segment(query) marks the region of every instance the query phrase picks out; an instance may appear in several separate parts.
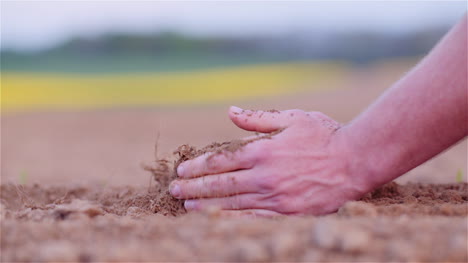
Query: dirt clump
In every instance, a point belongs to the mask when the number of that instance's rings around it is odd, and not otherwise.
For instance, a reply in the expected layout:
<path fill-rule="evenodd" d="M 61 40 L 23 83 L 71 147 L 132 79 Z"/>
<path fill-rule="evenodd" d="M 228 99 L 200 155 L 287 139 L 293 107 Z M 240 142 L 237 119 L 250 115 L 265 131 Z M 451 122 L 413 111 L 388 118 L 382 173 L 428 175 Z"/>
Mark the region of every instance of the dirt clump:
<path fill-rule="evenodd" d="M 34 214 L 34 218 L 39 220 L 46 219 L 62 219 L 75 212 L 89 215 L 91 218 L 97 215 L 110 214 L 121 216 L 126 215 L 129 209 L 138 210 L 140 214 L 161 214 L 167 216 L 176 216 L 185 213 L 184 205 L 173 201 L 173 198 L 166 190 L 156 186 L 150 190 L 131 187 L 116 187 L 102 188 L 98 186 L 88 186 L 85 191 L 82 186 L 69 186 L 65 187 L 57 186 L 43 186 L 37 185 L 25 186 L 10 184 L 6 184 L 0 186 L 1 194 L 1 202 L 5 212 L 5 216 L 17 218 L 30 218 L 28 214 Z"/>
<path fill-rule="evenodd" d="M 467 231 L 466 219 L 468 215 L 466 197 L 467 183 L 436 185 L 413 184 L 401 185 L 391 183 L 363 197 L 360 201 L 348 202 L 336 214 L 320 217 L 283 217 L 275 219 L 247 219 L 223 218 L 194 213 L 186 214 L 181 207 L 168 205 L 173 204 L 172 197 L 156 186 L 148 191 L 147 187 L 129 187 L 69 186 L 19 185 L 5 184 L 0 186 L 0 213 L 2 225 L 1 245 L 3 261 L 93 261 L 321 261 L 372 261 L 441 261 L 464 262 L 468 260 L 466 255 Z"/>
<path fill-rule="evenodd" d="M 403 214 L 410 215 L 421 215 L 468 216 L 468 187 L 466 183 L 456 184 L 437 185 L 411 184 L 401 185 L 391 182 L 366 195 L 357 202 L 350 202 L 339 209 L 339 214 L 345 216 L 355 216 L 364 215 L 373 217 L 378 215 L 399 216 Z M 176 216 L 186 212 L 183 205 L 183 200 L 179 200 L 171 196 L 168 190 L 170 183 L 177 178 L 177 167 L 183 162 L 208 154 L 208 159 L 218 154 L 230 154 L 240 151 L 248 144 L 261 139 L 269 139 L 284 130 L 279 130 L 272 133 L 258 135 L 252 138 L 241 140 L 234 140 L 220 143 L 215 142 L 201 148 L 185 144 L 178 147 L 173 153 L 173 161 L 166 159 L 157 159 L 153 166 L 144 166 L 145 170 L 150 171 L 157 185 L 153 190 L 156 196 L 141 196 L 136 199 L 126 201 L 137 207 L 141 207 L 141 204 L 133 204 L 137 202 L 150 203 L 152 208 L 144 208 L 153 212 Z"/>
<path fill-rule="evenodd" d="M 417 215 L 458 216 L 468 216 L 468 183 L 444 184 L 425 184 L 409 183 L 404 185 L 400 185 L 394 182 L 392 182 L 377 189 L 361 198 L 360 202 L 349 202 L 342 207 L 339 212 L 342 215 L 350 215 L 355 216 L 360 215 L 373 216 L 377 215 L 396 216 L 406 215 L 413 216 Z"/>
<path fill-rule="evenodd" d="M 255 137 L 246 139 L 236 139 L 231 141 L 221 142 L 214 142 L 201 148 L 202 149 L 197 149 L 196 147 L 185 144 L 178 147 L 174 152 L 176 159 L 174 163 L 174 169 L 176 169 L 180 163 L 185 161 L 190 160 L 202 155 L 207 154 L 212 154 L 211 156 L 218 154 L 224 154 L 233 153 L 242 150 L 243 147 L 253 142 L 264 139 L 271 139 L 275 135 L 280 133 L 285 129 L 279 129 L 273 132 L 264 134 L 257 134 Z"/>
<path fill-rule="evenodd" d="M 391 182 L 377 189 L 363 197 L 361 200 L 381 205 L 400 204 L 409 202 L 426 205 L 434 205 L 446 203 L 461 204 L 468 202 L 468 183 L 444 184 L 440 184 L 436 185 L 432 184 L 422 184 L 410 183 L 403 185 L 398 184 L 394 182 Z"/>
<path fill-rule="evenodd" d="M 275 135 L 283 131 L 283 129 L 280 129 L 271 133 L 261 134 L 249 139 L 238 139 L 221 143 L 217 142 L 212 143 L 202 148 L 198 149 L 194 146 L 185 144 L 178 147 L 173 153 L 174 162 L 167 159 L 156 159 L 153 165 L 144 165 L 143 168 L 151 173 L 153 178 L 157 184 L 156 189 L 159 193 L 156 206 L 155 211 L 166 211 L 170 214 L 175 215 L 186 212 L 183 204 L 183 200 L 179 200 L 171 196 L 168 190 L 170 183 L 177 178 L 177 168 L 182 162 L 193 159 L 205 154 L 211 154 L 210 157 L 214 156 L 217 154 L 231 154 L 238 151 L 241 151 L 243 147 L 252 142 L 264 139 L 270 139 Z"/>
<path fill-rule="evenodd" d="M 144 167 L 156 183 L 150 187 L 104 187 L 96 185 L 81 186 L 67 185 L 28 185 L 0 184 L 0 217 L 2 224 L 1 261 L 143 261 L 308 261 L 351 262 L 414 261 L 418 262 L 435 261 L 466 262 L 468 199 L 468 183 L 434 185 L 414 183 L 402 185 L 392 182 L 377 189 L 358 200 L 349 202 L 342 206 L 338 212 L 327 216 L 290 217 L 242 219 L 221 217 L 207 213 L 186 213 L 182 201 L 171 196 L 168 190 L 170 183 L 177 178 L 176 168 L 180 163 L 206 154 L 210 156 L 238 153 L 248 144 L 261 139 L 270 139 L 280 131 L 269 134 L 260 134 L 253 138 L 211 144 L 199 149 L 189 145 L 182 145 L 174 153 L 171 159 L 157 158 L 152 165 Z"/>

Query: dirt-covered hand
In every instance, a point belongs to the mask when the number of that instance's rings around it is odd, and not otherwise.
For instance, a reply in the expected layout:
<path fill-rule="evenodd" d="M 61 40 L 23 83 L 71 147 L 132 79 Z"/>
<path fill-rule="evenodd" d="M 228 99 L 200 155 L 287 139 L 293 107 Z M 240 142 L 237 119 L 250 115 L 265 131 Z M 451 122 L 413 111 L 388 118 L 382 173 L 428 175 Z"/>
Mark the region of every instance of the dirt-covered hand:
<path fill-rule="evenodd" d="M 180 179 L 174 181 L 170 187 L 171 194 L 178 199 L 186 199 L 185 206 L 187 210 L 199 210 L 211 207 L 218 207 L 226 214 L 250 214 L 264 216 L 285 215 L 325 214 L 335 211 L 347 201 L 357 199 L 369 190 L 350 169 L 350 161 L 352 157 L 340 133 L 340 124 L 320 112 L 305 112 L 301 110 L 271 111 L 253 111 L 230 107 L 229 117 L 240 128 L 261 133 L 273 133 L 272 137 L 268 136 L 261 139 L 253 140 L 237 150 L 206 154 L 178 165 L 177 173 Z"/>

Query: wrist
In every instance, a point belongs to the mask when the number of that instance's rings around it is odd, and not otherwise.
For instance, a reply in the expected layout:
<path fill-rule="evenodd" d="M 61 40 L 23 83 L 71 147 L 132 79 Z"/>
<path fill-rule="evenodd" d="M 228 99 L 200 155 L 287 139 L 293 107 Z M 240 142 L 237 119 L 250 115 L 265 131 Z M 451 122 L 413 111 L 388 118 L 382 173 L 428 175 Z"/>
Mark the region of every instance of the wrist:
<path fill-rule="evenodd" d="M 396 170 L 392 168 L 392 158 L 390 157 L 396 155 L 388 153 L 382 154 L 385 150 L 384 147 L 373 144 L 370 139 L 359 135 L 358 132 L 352 124 L 349 124 L 342 127 L 336 131 L 334 138 L 334 142 L 336 145 L 337 153 L 342 161 L 344 162 L 346 169 L 348 175 L 357 188 L 361 190 L 363 194 L 369 192 L 399 176 L 393 173 Z"/>

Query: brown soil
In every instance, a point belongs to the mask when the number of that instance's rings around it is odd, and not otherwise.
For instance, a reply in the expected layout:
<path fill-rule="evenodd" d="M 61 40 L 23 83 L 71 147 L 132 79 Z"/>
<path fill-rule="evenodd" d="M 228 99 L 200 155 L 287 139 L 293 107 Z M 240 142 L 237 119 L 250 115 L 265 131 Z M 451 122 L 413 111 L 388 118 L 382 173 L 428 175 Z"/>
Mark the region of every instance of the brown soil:
<path fill-rule="evenodd" d="M 212 153 L 211 157 L 217 154 L 226 154 L 235 152 L 240 150 L 246 145 L 255 141 L 265 139 L 270 139 L 275 135 L 283 131 L 282 129 L 281 129 L 274 132 L 266 134 L 258 135 L 252 138 L 243 140 L 239 139 L 221 143 L 215 142 L 208 145 L 200 149 L 186 144 L 180 146 L 173 152 L 175 160 L 171 163 L 171 159 L 156 159 L 153 165 L 143 165 L 143 169 L 150 172 L 156 183 L 156 197 L 151 195 L 150 199 L 156 200 L 153 212 L 157 213 L 170 214 L 174 216 L 185 212 L 185 209 L 183 205 L 183 200 L 179 200 L 171 196 L 168 190 L 170 183 L 177 178 L 177 169 L 178 165 L 185 161 L 193 159 L 204 154 Z M 158 156 L 157 151 L 158 147 L 156 144 L 155 149 L 155 156 Z"/>
<path fill-rule="evenodd" d="M 210 153 L 217 154 L 224 154 L 236 152 L 246 145 L 255 141 L 265 139 L 271 139 L 275 135 L 281 133 L 283 129 L 278 130 L 267 134 L 259 134 L 257 133 L 255 137 L 248 139 L 237 139 L 220 143 L 218 142 L 214 142 L 198 150 L 196 147 L 185 144 L 178 147 L 174 153 L 176 156 L 176 160 L 174 163 L 174 171 L 176 170 L 178 165 L 183 162 L 189 160 L 193 159 L 204 154 Z M 160 161 L 156 161 L 157 164 Z M 158 176 L 155 174 L 156 178 Z M 153 169 L 149 169 L 150 171 Z"/>
<path fill-rule="evenodd" d="M 335 214 L 323 217 L 287 217 L 271 219 L 254 218 L 248 219 L 220 218 L 216 212 L 208 211 L 198 214 L 187 214 L 181 201 L 170 196 L 168 189 L 170 182 L 176 178 L 176 168 L 181 162 L 195 158 L 205 153 L 221 154 L 239 151 L 247 144 L 260 139 L 269 139 L 275 134 L 265 134 L 246 140 L 238 140 L 221 143 L 213 143 L 200 149 L 187 145 L 180 146 L 174 153 L 174 162 L 167 159 L 157 159 L 152 166 L 145 166 L 144 169 L 150 172 L 157 183 L 149 188 L 88 186 L 84 187 L 4 184 L 0 186 L 1 194 L 0 216 L 2 220 L 1 245 L 3 261 L 172 261 L 386 261 L 468 261 L 467 248 L 468 183 L 429 185 L 411 183 L 402 185 L 392 182 L 364 196 L 360 201 L 348 202 Z"/>
<path fill-rule="evenodd" d="M 1 114 L 0 255 L 1 262 L 77 262 L 126 262 L 187 261 L 218 262 L 234 261 L 377 262 L 389 261 L 438 262 L 467 262 L 468 214 L 467 183 L 455 183 L 457 171 L 462 168 L 466 180 L 467 145 L 466 140 L 397 180 L 398 184 L 389 184 L 355 202 L 346 203 L 337 213 L 322 217 L 289 217 L 273 219 L 256 218 L 252 219 L 219 218 L 217 214 L 209 211 L 205 214 L 185 213 L 181 204 L 167 194 L 167 186 L 175 177 L 173 160 L 193 158 L 202 152 L 200 147 L 185 146 L 173 157 L 162 155 L 155 159 L 168 160 L 155 163 L 152 148 L 158 131 L 165 140 L 158 140 L 159 153 L 169 153 L 182 143 L 200 146 L 213 141 L 224 141 L 246 137 L 246 133 L 234 127 L 225 114 L 228 105 L 213 105 L 204 107 L 137 109 L 117 109 L 97 111 L 62 112 L 41 112 L 18 114 Z M 323 83 L 331 90 L 320 92 L 306 92 L 299 94 L 234 103 L 244 108 L 281 109 L 301 108 L 307 111 L 321 111 L 341 122 L 345 123 L 358 114 L 387 87 L 401 76 L 411 65 L 399 62 L 383 66 L 373 65 L 368 68 L 360 68 L 336 83 Z M 148 172 L 141 169 L 141 161 L 150 164 L 152 187 L 148 187 Z M 243 141 L 212 146 L 236 150 Z"/>
<path fill-rule="evenodd" d="M 369 194 L 360 201 L 346 203 L 336 214 L 323 217 L 307 217 L 303 218 L 287 217 L 274 219 L 242 219 L 220 218 L 215 214 L 186 214 L 177 206 L 168 206 L 167 195 L 154 186 L 148 193 L 148 188 L 120 187 L 101 188 L 97 187 L 45 186 L 38 185 L 22 186 L 10 184 L 1 186 L 1 207 L 2 230 L 1 237 L 2 261 L 141 261 L 347 261 L 466 261 L 468 204 L 467 197 L 468 184 L 425 185 L 419 184 L 400 185 L 391 183 Z"/>
<path fill-rule="evenodd" d="M 467 216 L 468 192 L 467 184 L 432 185 L 410 184 L 402 186 L 392 182 L 363 197 L 360 201 L 383 207 L 383 209 L 376 207 L 370 212 L 361 207 L 369 208 L 364 203 L 362 207 L 353 203 L 344 207 L 339 211 L 343 215 L 360 215 L 363 213 L 392 215 L 409 214 L 448 215 Z M 156 200 L 155 206 L 151 210 L 156 213 L 170 214 L 175 216 L 186 212 L 183 206 L 183 200 L 179 200 L 172 197 L 169 193 L 168 189 L 170 182 L 177 178 L 177 166 L 182 162 L 193 159 L 204 154 L 210 153 L 214 155 L 230 153 L 241 150 L 244 146 L 252 142 L 263 139 L 270 139 L 276 134 L 280 133 L 282 129 L 272 133 L 257 136 L 247 140 L 234 140 L 222 143 L 214 142 L 200 149 L 189 145 L 182 145 L 173 153 L 175 159 L 172 166 L 170 160 L 166 159 L 156 159 L 154 166 L 146 166 L 143 168 L 151 173 L 157 184 L 156 189 L 157 197 L 154 196 L 150 197 Z"/>

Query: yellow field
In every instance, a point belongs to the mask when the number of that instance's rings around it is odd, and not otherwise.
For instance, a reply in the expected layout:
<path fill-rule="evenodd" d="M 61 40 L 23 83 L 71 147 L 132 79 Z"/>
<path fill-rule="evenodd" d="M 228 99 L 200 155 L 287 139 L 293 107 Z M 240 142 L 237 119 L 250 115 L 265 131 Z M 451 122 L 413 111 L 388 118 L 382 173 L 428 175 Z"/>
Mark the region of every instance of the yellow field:
<path fill-rule="evenodd" d="M 338 78 L 340 73 L 344 72 L 344 66 L 336 63 L 307 64 L 303 63 L 294 64 L 279 64 L 248 66 L 224 69 L 170 73 L 143 73 L 99 75 L 12 73 L 1 73 L 1 105 L 2 111 L 18 111 L 40 109 L 69 109 L 141 105 L 206 104 L 223 102 L 259 96 L 271 96 L 283 94 L 300 89 L 319 88 L 327 87 L 326 83 Z"/>

